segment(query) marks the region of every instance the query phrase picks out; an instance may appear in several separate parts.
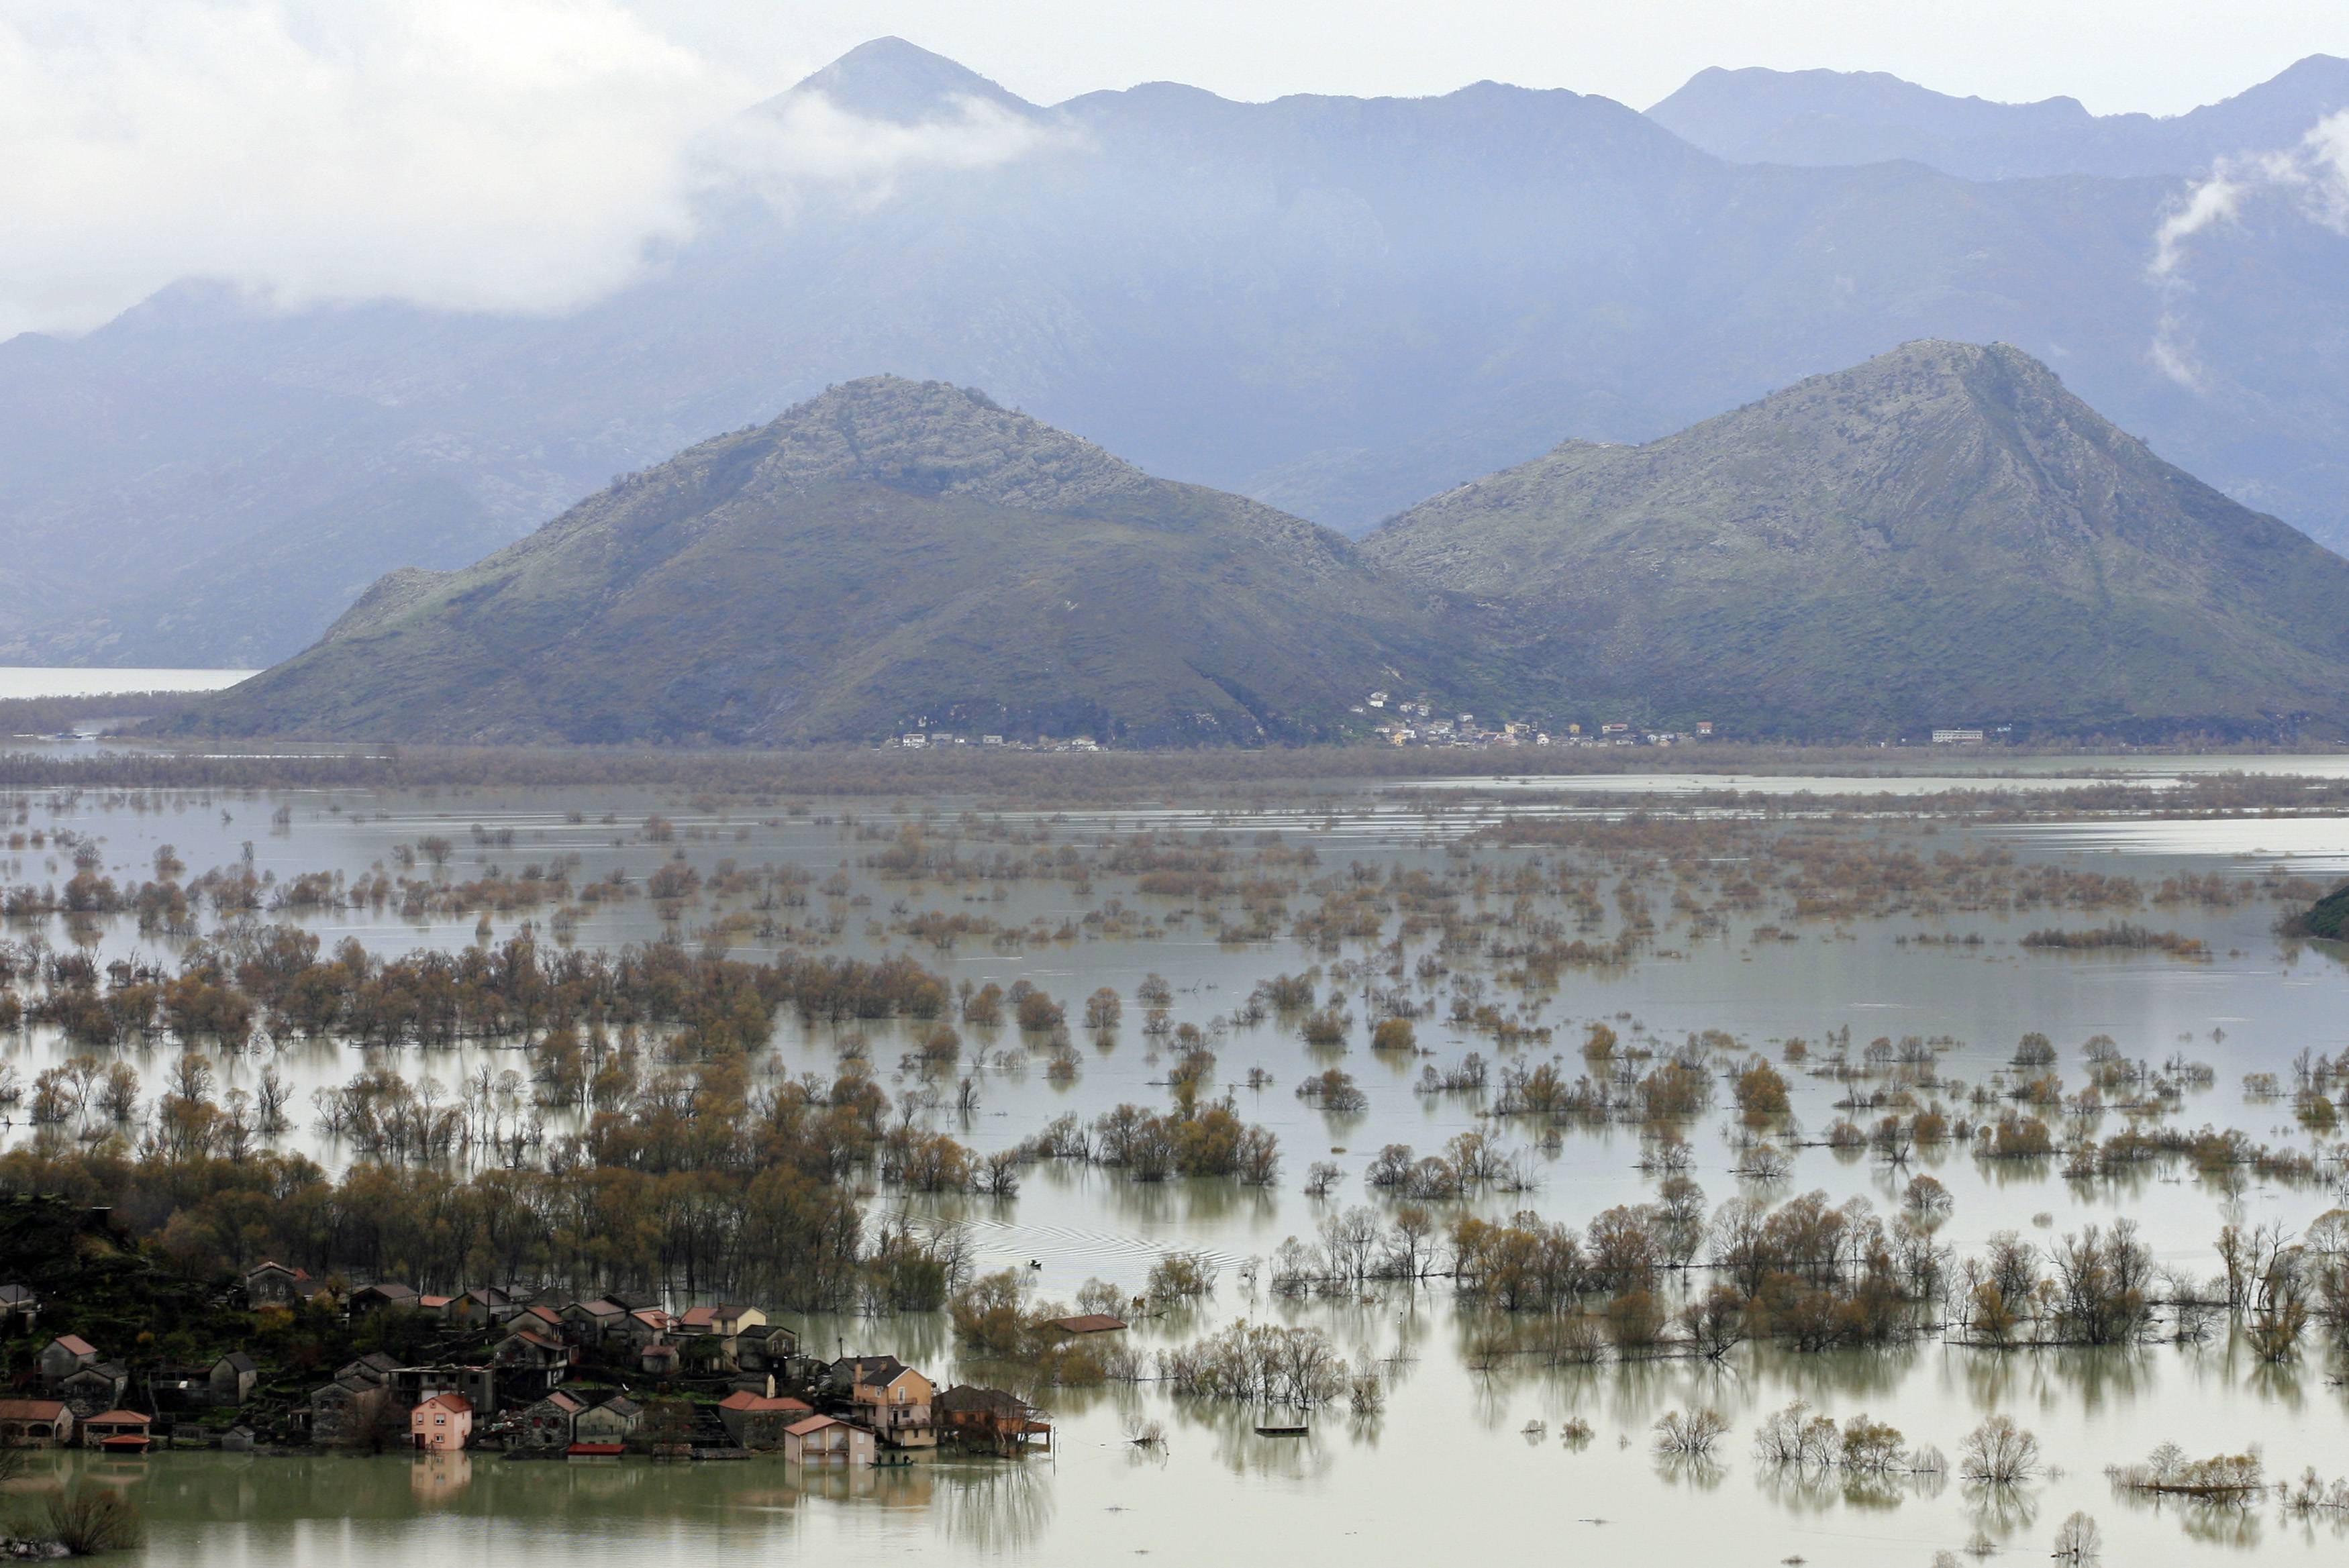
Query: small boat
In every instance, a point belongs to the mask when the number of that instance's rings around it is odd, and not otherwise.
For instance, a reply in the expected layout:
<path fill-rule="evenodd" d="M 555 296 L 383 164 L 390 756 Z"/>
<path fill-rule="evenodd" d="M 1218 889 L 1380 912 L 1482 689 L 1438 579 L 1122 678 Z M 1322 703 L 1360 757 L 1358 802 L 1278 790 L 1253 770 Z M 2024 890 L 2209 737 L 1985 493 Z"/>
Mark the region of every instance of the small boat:
<path fill-rule="evenodd" d="M 1272 1437 L 1302 1437 L 1308 1435 L 1309 1428 L 1304 1422 L 1297 1423 L 1258 1424 L 1255 1429 L 1258 1435 Z"/>

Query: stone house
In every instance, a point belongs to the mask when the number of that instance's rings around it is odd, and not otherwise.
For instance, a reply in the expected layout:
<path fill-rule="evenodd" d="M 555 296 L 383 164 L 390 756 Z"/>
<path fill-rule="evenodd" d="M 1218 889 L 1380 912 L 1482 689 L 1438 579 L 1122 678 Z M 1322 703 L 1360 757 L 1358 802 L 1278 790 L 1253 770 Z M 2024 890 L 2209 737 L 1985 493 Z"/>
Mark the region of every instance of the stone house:
<path fill-rule="evenodd" d="M 72 1439 L 76 1419 L 71 1410 L 58 1399 L 0 1399 L 0 1442 L 36 1449 L 61 1447 Z"/>
<path fill-rule="evenodd" d="M 574 1425 L 585 1408 L 585 1402 L 558 1389 L 515 1413 L 508 1439 L 520 1448 L 566 1449 L 574 1440 Z"/>
<path fill-rule="evenodd" d="M 115 1408 L 90 1417 L 79 1424 L 83 1447 L 101 1449 L 111 1452 L 141 1452 L 150 1445 L 151 1418 L 144 1413 Z"/>
<path fill-rule="evenodd" d="M 348 1315 L 354 1319 L 385 1309 L 415 1309 L 420 1301 L 419 1294 L 408 1284 L 393 1282 L 380 1282 L 360 1287 L 351 1292 L 347 1303 Z"/>
<path fill-rule="evenodd" d="M 36 1367 L 36 1376 L 42 1383 L 53 1388 L 59 1386 L 74 1372 L 98 1364 L 104 1358 L 98 1348 L 78 1335 L 67 1334 L 53 1337 L 37 1355 Z"/>
<path fill-rule="evenodd" d="M 247 1272 L 244 1280 L 247 1301 L 251 1306 L 290 1305 L 314 1295 L 319 1287 L 305 1270 L 291 1267 L 271 1261 L 264 1261 Z"/>
<path fill-rule="evenodd" d="M 601 1346 L 607 1338 L 619 1332 L 628 1316 L 627 1311 L 616 1303 L 605 1299 L 572 1302 L 561 1309 L 562 1329 L 564 1337 L 573 1343 L 585 1346 Z"/>
<path fill-rule="evenodd" d="M 108 1360 L 77 1369 L 57 1385 L 59 1395 L 81 1415 L 115 1408 L 129 1393 L 129 1371 L 122 1363 Z"/>
<path fill-rule="evenodd" d="M 742 1332 L 736 1336 L 736 1361 L 741 1370 L 747 1372 L 768 1372 L 782 1370 L 798 1353 L 798 1341 L 795 1330 L 781 1326 L 761 1326 Z"/>
<path fill-rule="evenodd" d="M 657 1306 L 633 1309 L 617 1326 L 618 1336 L 632 1349 L 640 1350 L 647 1346 L 664 1342 L 670 1330 L 670 1319 L 666 1312 Z"/>
<path fill-rule="evenodd" d="M 438 1394 L 448 1393 L 463 1398 L 476 1417 L 493 1415 L 500 1407 L 498 1387 L 500 1373 L 496 1367 L 436 1364 L 397 1368 L 390 1376 L 389 1385 L 396 1406 L 409 1408 Z M 541 1390 L 532 1389 L 532 1398 Z"/>
<path fill-rule="evenodd" d="M 747 1449 L 764 1449 L 781 1447 L 787 1429 L 814 1413 L 812 1407 L 798 1399 L 766 1396 L 747 1391 L 735 1391 L 718 1405 L 719 1418 L 736 1446 Z"/>
<path fill-rule="evenodd" d="M 251 1355 L 236 1350 L 222 1356 L 212 1363 L 207 1373 L 207 1387 L 212 1402 L 224 1405 L 241 1405 L 249 1398 L 257 1381 L 258 1367 Z"/>
<path fill-rule="evenodd" d="M 502 1319 L 509 1307 L 512 1299 L 503 1290 L 492 1286 L 471 1289 L 451 1299 L 443 1317 L 450 1323 L 470 1327 L 485 1327 Z"/>
<path fill-rule="evenodd" d="M 527 1329 L 519 1329 L 498 1341 L 492 1355 L 510 1387 L 543 1394 L 562 1384 L 572 1363 L 573 1350 L 567 1344 Z"/>
<path fill-rule="evenodd" d="M 473 1418 L 472 1406 L 460 1394 L 442 1393 L 422 1401 L 409 1414 L 410 1434 L 415 1447 L 429 1451 L 460 1450 L 464 1448 L 471 1431 Z"/>
<path fill-rule="evenodd" d="M 387 1383 L 347 1372 L 312 1393 L 309 1398 L 312 1442 L 322 1447 L 341 1448 L 362 1446 L 377 1440 L 378 1429 L 391 1397 Z"/>
<path fill-rule="evenodd" d="M 574 1422 L 574 1440 L 578 1443 L 623 1444 L 634 1436 L 642 1421 L 644 1407 L 626 1396 L 616 1396 L 603 1403 L 582 1411 Z"/>

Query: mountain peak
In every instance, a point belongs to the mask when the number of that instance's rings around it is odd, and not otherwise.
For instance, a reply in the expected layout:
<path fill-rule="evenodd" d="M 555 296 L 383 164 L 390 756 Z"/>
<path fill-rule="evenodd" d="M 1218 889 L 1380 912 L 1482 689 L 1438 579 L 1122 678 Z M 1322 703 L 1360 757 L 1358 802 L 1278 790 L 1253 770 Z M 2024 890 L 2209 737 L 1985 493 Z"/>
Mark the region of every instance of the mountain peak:
<path fill-rule="evenodd" d="M 2052 369 L 2014 346 L 1920 339 L 1637 448 L 1568 442 L 1543 458 L 1454 490 L 1403 514 L 1364 542 L 1371 559 L 1420 583 L 1498 603 L 1516 618 L 1522 656 L 1569 689 L 1628 700 L 1669 695 L 1692 717 L 1731 715 L 1750 732 L 1888 733 L 1975 715 L 2079 730 L 2167 724 L 2248 732 L 2284 712 L 2349 713 L 2340 626 L 2349 624 L 2349 565 L 2273 519 L 2250 511 L 2160 460 L 2068 390 Z"/>
<path fill-rule="evenodd" d="M 977 99 L 1021 117 L 1037 113 L 1036 108 L 991 80 L 950 59 L 893 36 L 863 43 L 795 85 L 784 98 L 817 93 L 844 110 L 861 118 L 909 125 L 954 117 L 959 102 Z"/>
<path fill-rule="evenodd" d="M 1156 483 L 1139 469 L 1090 442 L 999 405 L 983 392 L 946 383 L 883 375 L 842 383 L 789 409 L 757 434 L 771 449 L 758 466 L 779 482 L 798 486 L 847 480 L 873 482 L 916 494 L 960 496 L 1029 510 L 1096 508 L 1115 498 L 1133 498 Z"/>

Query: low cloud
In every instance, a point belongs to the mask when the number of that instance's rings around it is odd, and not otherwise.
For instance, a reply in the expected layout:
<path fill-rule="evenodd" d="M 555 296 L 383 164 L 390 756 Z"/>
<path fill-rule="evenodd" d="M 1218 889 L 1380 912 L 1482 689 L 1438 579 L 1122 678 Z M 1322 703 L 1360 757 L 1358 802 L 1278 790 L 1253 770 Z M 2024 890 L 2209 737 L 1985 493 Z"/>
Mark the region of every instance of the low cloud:
<path fill-rule="evenodd" d="M 2150 356 L 2162 373 L 2189 389 L 2201 390 L 2206 383 L 2194 346 L 2189 304 L 2192 293 L 2191 261 L 2198 244 L 2214 231 L 2236 227 L 2261 203 L 2274 203 L 2341 233 L 2349 234 L 2349 109 L 2322 119 L 2294 148 L 2249 157 L 2220 160 L 2209 176 L 2195 185 L 2171 209 L 2157 230 L 2149 273 L 2163 302 Z"/>
<path fill-rule="evenodd" d="M 863 121 L 813 98 L 755 118 L 742 111 L 777 86 L 675 43 L 614 0 L 109 0 L 67 15 L 43 0 L 0 0 L 0 337 L 26 329 L 76 331 L 100 324 L 171 281 L 191 276 L 228 280 L 281 305 L 388 298 L 469 312 L 552 313 L 574 308 L 627 284 L 665 248 L 692 236 L 698 198 L 713 182 L 749 181 L 779 199 L 810 181 L 844 181 L 880 192 L 903 170 L 982 166 L 1022 154 L 1044 133 L 989 104 L 960 105 L 957 115 L 917 129 Z"/>

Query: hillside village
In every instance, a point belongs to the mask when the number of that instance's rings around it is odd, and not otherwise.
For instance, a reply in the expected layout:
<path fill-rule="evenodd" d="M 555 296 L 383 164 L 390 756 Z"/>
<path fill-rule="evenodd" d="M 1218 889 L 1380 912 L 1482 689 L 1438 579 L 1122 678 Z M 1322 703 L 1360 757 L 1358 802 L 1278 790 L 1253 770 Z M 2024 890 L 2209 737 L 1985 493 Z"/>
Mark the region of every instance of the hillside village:
<path fill-rule="evenodd" d="M 248 1451 L 493 1449 L 512 1458 L 746 1459 L 765 1453 L 803 1464 L 896 1464 L 928 1449 L 1014 1457 L 1050 1448 L 1050 1423 L 1024 1399 L 999 1388 L 947 1387 L 888 1354 L 845 1355 L 829 1360 L 802 1353 L 798 1332 L 749 1304 L 698 1305 L 673 1312 L 633 1294 L 527 1293 L 484 1285 L 441 1296 L 389 1280 L 353 1286 L 275 1262 L 261 1262 L 204 1303 L 193 1329 L 113 1337 L 85 1323 L 93 1314 L 26 1283 L 0 1281 L 0 1444 L 38 1449 L 76 1447 L 133 1455 L 190 1447 Z M 78 1227 L 80 1246 L 126 1246 L 99 1210 Z M 57 1202 L 16 1197 L 9 1208 Z M 200 1341 L 205 1355 L 179 1354 Z"/>

